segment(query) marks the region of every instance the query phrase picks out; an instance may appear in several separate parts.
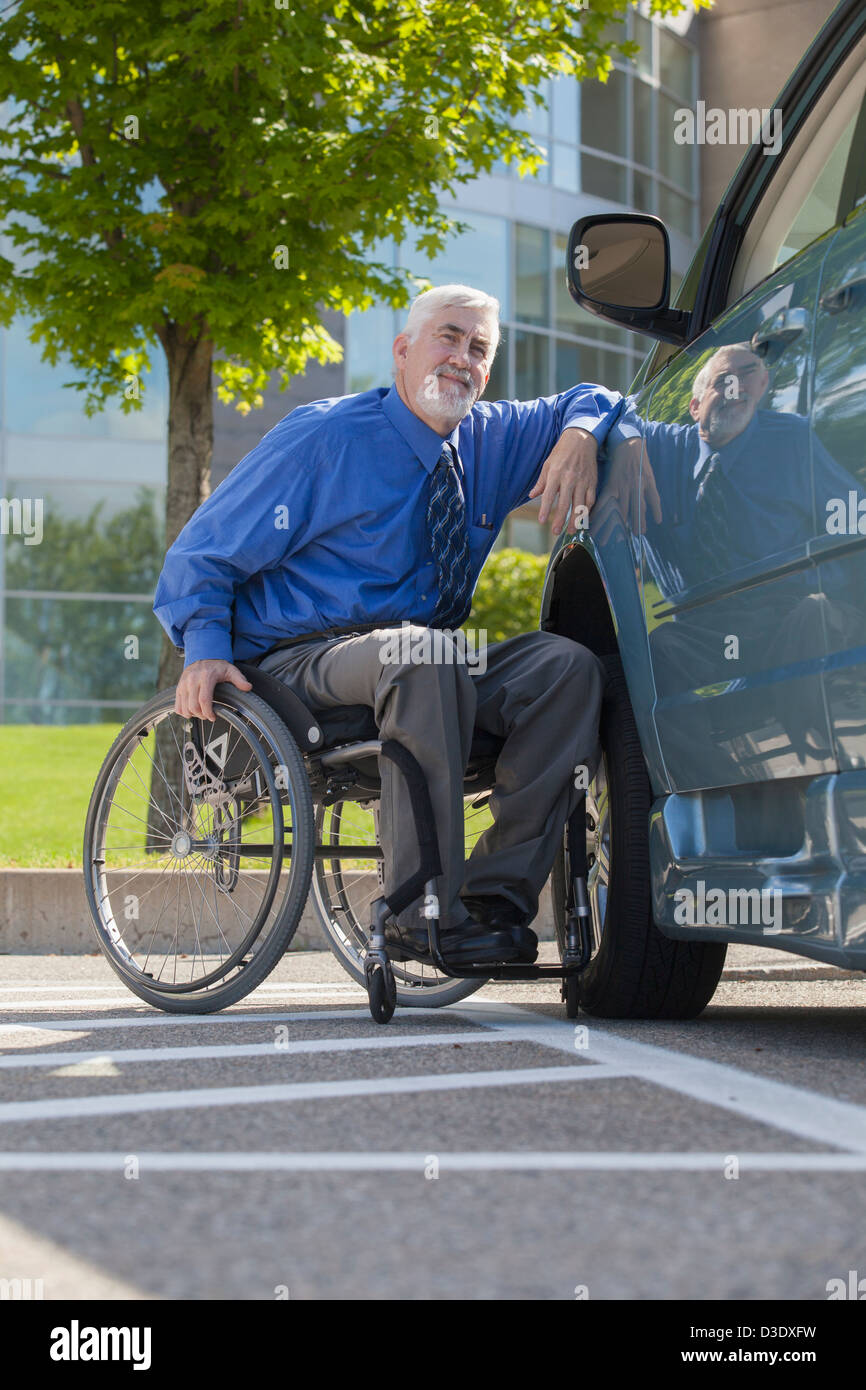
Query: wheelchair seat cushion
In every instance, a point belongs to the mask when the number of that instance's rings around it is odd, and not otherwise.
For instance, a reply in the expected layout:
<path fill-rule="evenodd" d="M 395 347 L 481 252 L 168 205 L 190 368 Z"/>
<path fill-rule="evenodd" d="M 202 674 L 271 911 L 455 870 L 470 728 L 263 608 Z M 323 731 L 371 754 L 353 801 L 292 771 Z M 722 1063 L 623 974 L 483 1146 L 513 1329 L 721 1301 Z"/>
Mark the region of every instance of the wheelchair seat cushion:
<path fill-rule="evenodd" d="M 379 735 L 372 707 L 365 705 L 348 705 L 339 707 L 323 708 L 313 708 L 311 712 L 323 730 L 325 747 L 353 740 L 378 739 Z M 474 732 L 470 754 L 470 759 L 496 757 L 503 746 L 503 738 L 476 728 Z"/>
<path fill-rule="evenodd" d="M 327 708 L 311 708 L 311 713 L 321 727 L 324 738 L 325 746 L 356 740 L 379 739 L 378 731 L 372 707 L 360 704 Z"/>

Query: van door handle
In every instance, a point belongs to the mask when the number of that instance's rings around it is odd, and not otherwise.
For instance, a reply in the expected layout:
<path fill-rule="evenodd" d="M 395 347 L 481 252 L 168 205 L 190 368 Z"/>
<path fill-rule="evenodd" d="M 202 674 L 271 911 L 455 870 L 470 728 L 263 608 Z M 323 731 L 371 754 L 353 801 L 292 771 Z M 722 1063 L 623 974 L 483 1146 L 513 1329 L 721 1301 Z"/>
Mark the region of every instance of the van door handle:
<path fill-rule="evenodd" d="M 807 310 L 801 307 L 794 307 L 781 310 L 764 321 L 751 338 L 750 345 L 754 352 L 762 356 L 766 355 L 772 346 L 783 348 L 803 334 L 809 325 L 809 316 Z"/>
<path fill-rule="evenodd" d="M 830 314 L 836 314 L 848 308 L 851 302 L 853 290 L 866 283 L 866 262 L 860 262 L 849 268 L 838 285 L 824 294 L 819 301 L 820 307 Z"/>

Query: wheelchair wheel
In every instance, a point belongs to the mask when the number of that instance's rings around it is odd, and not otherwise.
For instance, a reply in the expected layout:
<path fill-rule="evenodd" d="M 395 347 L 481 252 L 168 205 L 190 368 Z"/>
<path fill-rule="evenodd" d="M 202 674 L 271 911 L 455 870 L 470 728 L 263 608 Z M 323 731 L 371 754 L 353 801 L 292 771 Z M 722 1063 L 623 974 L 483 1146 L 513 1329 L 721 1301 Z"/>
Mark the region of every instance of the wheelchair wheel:
<path fill-rule="evenodd" d="M 128 721 L 109 750 L 93 790 L 85 826 L 84 867 L 87 894 L 98 943 L 114 970 L 136 995 L 166 1012 L 201 1013 L 218 1010 L 245 996 L 267 976 L 284 954 L 300 919 L 309 888 L 314 853 L 312 797 L 303 758 L 293 738 L 275 712 L 257 696 L 220 683 L 214 695 L 215 720 L 184 720 L 174 712 L 175 689 L 160 691 Z"/>
<path fill-rule="evenodd" d="M 384 892 L 384 871 L 382 858 L 316 856 L 311 895 L 330 947 L 346 971 L 361 984 L 366 986 L 364 956 L 369 931 L 371 902 Z M 482 979 L 456 979 L 441 974 L 432 964 L 413 961 L 392 962 L 398 1007 L 441 1007 L 469 997 L 486 982 Z M 379 800 L 364 801 L 340 800 L 328 807 L 316 806 L 316 842 L 322 848 L 369 847 L 378 850 Z M 466 857 L 490 821 L 488 789 L 465 797 Z"/>

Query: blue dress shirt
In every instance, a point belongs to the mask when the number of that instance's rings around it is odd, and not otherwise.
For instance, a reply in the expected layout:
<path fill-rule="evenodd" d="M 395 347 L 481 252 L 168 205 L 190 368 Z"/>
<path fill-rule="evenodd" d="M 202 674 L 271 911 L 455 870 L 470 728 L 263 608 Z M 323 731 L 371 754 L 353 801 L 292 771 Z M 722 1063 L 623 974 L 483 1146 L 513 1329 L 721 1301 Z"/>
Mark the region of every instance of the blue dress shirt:
<path fill-rule="evenodd" d="M 430 476 L 442 451 L 443 438 L 409 410 L 394 387 L 323 400 L 293 409 L 243 458 L 190 519 L 168 551 L 155 591 L 154 612 L 174 644 L 184 651 L 185 665 L 202 658 L 241 660 L 264 653 L 279 639 L 355 622 L 430 622 L 437 604 L 437 579 L 425 523 Z M 448 437 L 458 454 L 466 503 L 473 587 L 507 514 L 525 501 L 562 429 L 582 426 L 602 443 L 622 406 L 622 396 L 598 386 L 580 385 L 560 394 L 531 401 L 478 402 Z"/>

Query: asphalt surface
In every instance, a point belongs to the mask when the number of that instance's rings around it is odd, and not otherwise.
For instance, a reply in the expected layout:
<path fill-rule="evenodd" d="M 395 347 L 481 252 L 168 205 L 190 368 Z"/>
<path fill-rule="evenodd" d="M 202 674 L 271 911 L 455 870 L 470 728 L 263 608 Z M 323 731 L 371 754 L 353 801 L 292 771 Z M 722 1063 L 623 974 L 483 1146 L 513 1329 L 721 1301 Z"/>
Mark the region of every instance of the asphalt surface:
<path fill-rule="evenodd" d="M 101 957 L 3 956 L 0 975 L 0 1279 L 30 1279 L 46 1299 L 666 1299 L 826 1300 L 828 1280 L 866 1275 L 866 1074 L 866 980 L 778 953 L 731 948 L 729 970 L 702 1018 L 684 1024 L 567 1021 L 553 983 L 493 986 L 443 1011 L 399 1011 L 386 1028 L 371 1021 L 364 996 L 326 952 L 294 953 L 254 994 L 221 1015 L 181 1019 L 156 1012 L 126 993 Z"/>

